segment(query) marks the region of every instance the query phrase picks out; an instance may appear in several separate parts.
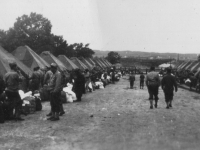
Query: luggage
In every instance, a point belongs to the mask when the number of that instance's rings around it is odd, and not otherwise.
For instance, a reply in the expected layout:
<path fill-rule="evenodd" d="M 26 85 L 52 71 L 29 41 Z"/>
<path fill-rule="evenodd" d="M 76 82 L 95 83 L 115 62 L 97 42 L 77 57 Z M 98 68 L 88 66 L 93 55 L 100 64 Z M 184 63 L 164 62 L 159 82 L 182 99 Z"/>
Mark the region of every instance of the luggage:
<path fill-rule="evenodd" d="M 22 106 L 26 106 L 27 104 L 27 106 L 29 110 L 28 109 L 29 113 L 33 114 L 31 113 L 34 113 L 36 110 L 36 104 L 35 97 L 28 97 L 24 98 L 25 103 L 24 101 L 24 104 L 26 104 Z M 27 101 L 27 102 L 26 103 L 26 101 Z"/>

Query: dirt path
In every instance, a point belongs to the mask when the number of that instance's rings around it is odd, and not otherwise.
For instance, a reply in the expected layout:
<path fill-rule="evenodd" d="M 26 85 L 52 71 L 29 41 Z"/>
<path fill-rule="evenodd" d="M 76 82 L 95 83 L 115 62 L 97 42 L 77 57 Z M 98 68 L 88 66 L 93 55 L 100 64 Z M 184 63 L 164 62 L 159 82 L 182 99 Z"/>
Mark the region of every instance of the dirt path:
<path fill-rule="evenodd" d="M 39 150 L 37 149 L 46 150 L 98 150 L 180 150 L 185 150 L 187 149 L 200 150 L 200 95 L 196 93 L 181 89 L 175 94 L 173 108 L 168 111 L 165 107 L 164 96 L 162 90 L 160 90 L 159 99 L 160 97 L 158 109 L 149 110 L 149 106 L 148 95 L 146 86 L 144 90 L 139 89 L 139 77 L 137 76 L 135 86 L 136 84 L 136 89 L 128 89 L 129 84 L 126 76 L 114 85 L 110 85 L 102 90 L 96 90 L 95 92 L 84 95 L 82 103 L 77 103 L 65 104 L 65 109 L 66 113 L 59 122 L 51 122 L 46 120 L 46 115 L 50 108 L 48 103 L 43 104 L 44 111 L 25 117 L 26 121 L 20 123 L 16 123 L 11 121 L 0 125 L 0 149 L 13 149 L 26 150 L 30 149 Z"/>

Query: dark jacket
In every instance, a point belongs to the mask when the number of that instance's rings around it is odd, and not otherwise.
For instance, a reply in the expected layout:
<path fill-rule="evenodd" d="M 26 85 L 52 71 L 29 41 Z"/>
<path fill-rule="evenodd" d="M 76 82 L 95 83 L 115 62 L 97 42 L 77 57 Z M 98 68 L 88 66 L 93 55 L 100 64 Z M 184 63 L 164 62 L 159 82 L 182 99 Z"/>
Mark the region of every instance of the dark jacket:
<path fill-rule="evenodd" d="M 145 77 L 143 74 L 141 75 L 140 76 L 140 81 L 144 81 Z"/>
<path fill-rule="evenodd" d="M 175 77 L 170 74 L 168 74 L 164 76 L 162 80 L 162 84 L 161 82 L 162 86 L 162 90 L 163 88 L 164 92 L 173 92 L 175 87 L 176 92 L 177 90 L 177 84 L 175 78 Z"/>
<path fill-rule="evenodd" d="M 56 92 L 54 93 L 61 92 L 63 87 L 62 82 L 62 76 L 60 72 L 59 71 L 55 71 L 57 72 L 51 76 L 50 82 L 48 86 L 48 90 L 51 92 Z"/>
<path fill-rule="evenodd" d="M 73 89 L 73 90 L 75 93 L 78 92 L 85 93 L 85 79 L 84 75 L 80 74 L 78 75 L 77 76 L 77 77 L 74 82 Z"/>
<path fill-rule="evenodd" d="M 20 79 L 19 75 L 16 71 L 12 70 L 11 71 L 5 74 L 5 78 L 6 90 L 13 92 L 18 92 L 19 88 L 19 85 Z"/>
<path fill-rule="evenodd" d="M 135 81 L 135 75 L 130 75 L 129 80 L 130 81 Z"/>

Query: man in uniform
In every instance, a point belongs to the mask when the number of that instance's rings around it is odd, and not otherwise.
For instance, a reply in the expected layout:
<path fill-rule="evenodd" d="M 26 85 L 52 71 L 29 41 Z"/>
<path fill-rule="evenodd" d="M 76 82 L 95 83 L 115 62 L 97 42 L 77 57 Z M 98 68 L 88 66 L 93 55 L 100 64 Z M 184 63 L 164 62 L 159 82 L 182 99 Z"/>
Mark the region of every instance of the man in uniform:
<path fill-rule="evenodd" d="M 11 103 L 10 107 L 9 108 L 9 117 L 12 117 L 13 113 L 13 109 L 15 109 L 15 113 L 14 117 L 16 121 L 21 121 L 25 120 L 21 118 L 20 115 L 21 114 L 20 111 L 22 103 L 19 93 L 18 94 L 20 79 L 19 74 L 17 72 L 17 64 L 14 62 L 10 63 L 9 64 L 11 71 L 9 71 L 9 72 L 5 74 L 5 81 L 6 89 L 5 91 L 7 96 Z"/>
<path fill-rule="evenodd" d="M 4 113 L 3 100 L 4 102 L 3 97 L 2 95 L 5 89 L 5 83 L 3 79 L 3 77 L 0 73 L 0 123 L 4 123 Z"/>
<path fill-rule="evenodd" d="M 59 120 L 60 104 L 61 99 L 60 99 L 62 88 L 62 77 L 61 73 L 57 70 L 57 65 L 54 63 L 52 63 L 51 66 L 51 70 L 53 74 L 51 77 L 50 82 L 48 86 L 48 91 L 50 92 L 50 96 L 51 112 L 51 117 L 48 118 L 48 120 L 55 121 Z"/>
<path fill-rule="evenodd" d="M 39 90 L 40 86 L 40 78 L 41 76 L 39 72 L 39 67 L 35 67 L 34 70 L 34 71 L 31 77 L 30 78 L 30 89 L 32 92 L 37 91 Z"/>
<path fill-rule="evenodd" d="M 48 68 L 48 71 L 45 73 L 44 78 L 43 84 L 46 86 L 49 85 L 50 81 L 51 78 L 53 74 L 51 70 L 51 69 Z"/>
<path fill-rule="evenodd" d="M 72 90 L 75 92 L 77 99 L 77 101 L 81 101 L 81 98 L 84 93 L 85 89 L 84 90 L 85 84 L 85 79 L 84 75 L 79 71 L 81 70 L 75 70 L 75 78 L 74 85 Z"/>
<path fill-rule="evenodd" d="M 133 72 L 131 72 L 130 75 L 129 79 L 130 85 L 130 89 L 133 89 L 135 78 L 135 76 Z"/>
<path fill-rule="evenodd" d="M 150 104 L 150 109 L 153 109 L 153 96 L 155 99 L 155 108 L 157 108 L 157 103 L 159 98 L 158 97 L 158 91 L 160 83 L 159 76 L 157 72 L 155 72 L 155 67 L 151 67 L 150 70 L 151 71 L 147 74 L 146 81 L 146 85 L 147 85 L 150 97 L 149 96 Z"/>
<path fill-rule="evenodd" d="M 144 72 L 141 72 L 140 79 L 140 89 L 143 89 L 144 87 L 144 81 L 145 77 L 143 73 Z"/>
<path fill-rule="evenodd" d="M 174 76 L 171 75 L 171 70 L 169 67 L 167 70 L 167 75 L 164 76 L 162 80 L 162 88 L 164 92 L 165 96 L 166 106 L 167 104 L 166 108 L 169 109 L 171 106 L 172 108 L 172 102 L 174 93 L 173 95 L 173 92 L 175 87 L 175 91 L 176 93 L 178 89 L 177 88 L 177 84 Z"/>

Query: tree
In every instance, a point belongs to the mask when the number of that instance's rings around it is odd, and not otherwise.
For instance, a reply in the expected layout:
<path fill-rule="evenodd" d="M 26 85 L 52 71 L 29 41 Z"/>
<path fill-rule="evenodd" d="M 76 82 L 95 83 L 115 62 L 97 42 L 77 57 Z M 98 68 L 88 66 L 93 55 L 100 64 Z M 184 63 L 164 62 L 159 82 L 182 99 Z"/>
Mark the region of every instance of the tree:
<path fill-rule="evenodd" d="M 120 62 L 121 56 L 116 52 L 113 51 L 109 52 L 107 57 L 106 58 L 109 62 L 113 64 L 118 63 Z"/>
<path fill-rule="evenodd" d="M 74 55 L 75 57 L 79 57 L 92 58 L 92 56 L 95 52 L 91 49 L 89 48 L 89 44 L 85 44 L 85 45 L 82 43 L 75 43 L 72 45 L 74 50 Z"/>
<path fill-rule="evenodd" d="M 29 15 L 24 15 L 20 17 L 19 16 L 14 24 L 14 27 L 11 28 L 7 31 L 0 30 L 0 45 L 10 52 L 11 52 L 17 48 L 17 47 L 27 45 L 37 53 L 39 54 L 43 52 L 44 51 L 49 51 L 56 56 L 61 55 L 65 55 L 68 57 L 90 57 L 94 54 L 93 50 L 89 48 L 89 44 L 76 43 L 69 45 L 68 45 L 66 40 L 64 40 L 62 36 L 55 35 L 51 33 L 51 29 L 52 27 L 51 23 L 48 19 L 43 17 L 42 15 L 34 13 L 32 13 L 28 16 Z"/>
<path fill-rule="evenodd" d="M 31 13 L 30 16 L 26 15 L 24 15 L 20 17 L 18 17 L 16 22 L 14 23 L 14 27 L 9 29 L 6 33 L 6 36 L 5 41 L 2 41 L 1 37 L 0 39 L 0 43 L 3 43 L 4 47 L 10 52 L 17 48 L 19 46 L 27 45 L 33 49 L 38 53 L 40 53 L 44 50 L 41 50 L 41 47 L 48 47 L 53 46 L 51 32 L 51 27 L 52 27 L 51 23 L 48 19 L 43 17 L 42 15 L 34 13 Z"/>
<path fill-rule="evenodd" d="M 91 49 L 89 47 L 89 43 L 84 45 L 84 47 L 82 43 L 78 44 L 81 46 L 77 49 L 76 50 L 77 57 L 83 57 L 88 58 L 92 58 L 92 54 L 93 55 L 96 53 Z"/>
<path fill-rule="evenodd" d="M 66 50 L 68 45 L 66 40 L 64 40 L 62 36 L 60 36 L 52 35 L 53 45 L 54 49 L 53 47 L 52 55 L 53 54 L 57 57 L 59 55 L 66 55 Z"/>

